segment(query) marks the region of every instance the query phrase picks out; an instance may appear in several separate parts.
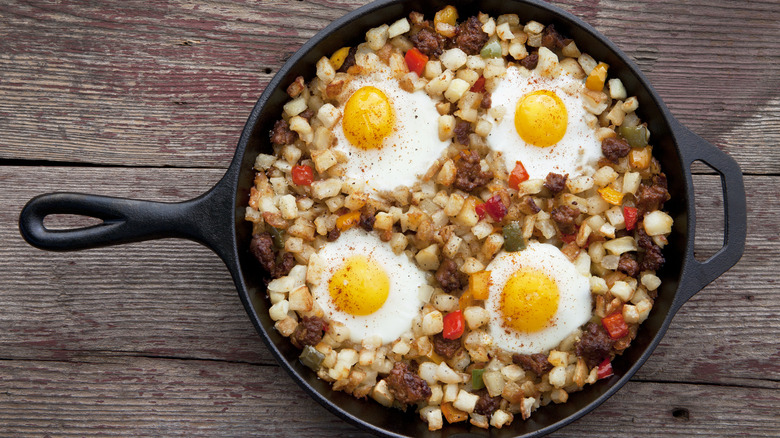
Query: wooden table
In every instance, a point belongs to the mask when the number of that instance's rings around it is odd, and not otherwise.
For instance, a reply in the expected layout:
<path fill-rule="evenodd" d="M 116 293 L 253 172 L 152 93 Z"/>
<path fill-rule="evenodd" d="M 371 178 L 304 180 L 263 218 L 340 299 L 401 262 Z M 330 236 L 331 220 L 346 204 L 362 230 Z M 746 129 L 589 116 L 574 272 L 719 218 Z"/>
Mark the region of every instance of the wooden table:
<path fill-rule="evenodd" d="M 11 0 L 0 4 L 0 253 L 0 436 L 186 435 L 363 436 L 361 432 L 319 407 L 278 367 L 249 322 L 224 265 L 210 250 L 188 241 L 166 240 L 72 253 L 49 253 L 29 247 L 20 237 L 17 226 L 19 210 L 32 196 L 49 191 L 74 191 L 165 201 L 184 200 L 204 192 L 224 174 L 251 106 L 286 58 L 327 23 L 366 2 L 362 0 L 47 1 Z M 556 433 L 560 436 L 780 435 L 780 304 L 777 277 L 780 169 L 780 5 L 777 1 L 655 0 L 563 0 L 554 2 L 589 21 L 637 61 L 675 115 L 690 128 L 732 155 L 743 168 L 748 198 L 748 239 L 743 261 L 684 305 L 655 354 L 630 383 L 596 411 Z M 697 253 L 711 256 L 720 246 L 723 226 L 719 178 L 702 166 L 694 169 L 699 221 Z M 65 218 L 54 218 L 53 225 L 84 224 Z"/>

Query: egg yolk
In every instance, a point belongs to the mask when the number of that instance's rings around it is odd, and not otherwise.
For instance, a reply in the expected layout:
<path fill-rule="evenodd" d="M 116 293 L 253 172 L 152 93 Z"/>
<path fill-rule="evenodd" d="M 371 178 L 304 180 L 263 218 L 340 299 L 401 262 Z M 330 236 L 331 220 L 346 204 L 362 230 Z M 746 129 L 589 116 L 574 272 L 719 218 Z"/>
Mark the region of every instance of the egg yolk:
<path fill-rule="evenodd" d="M 381 148 L 383 141 L 393 130 L 395 117 L 392 105 L 385 93 L 373 86 L 365 86 L 354 92 L 347 102 L 344 108 L 342 126 L 346 138 L 353 146 L 367 150 Z"/>
<path fill-rule="evenodd" d="M 387 299 L 389 292 L 389 278 L 382 268 L 364 256 L 354 256 L 347 259 L 343 265 L 335 272 L 329 283 L 329 293 L 334 303 L 338 309 L 349 314 L 357 316 L 369 315 L 380 309 Z"/>
<path fill-rule="evenodd" d="M 540 330 L 548 324 L 557 311 L 559 300 L 559 291 L 556 283 L 545 274 L 538 271 L 521 269 L 511 276 L 504 287 L 501 299 L 501 308 L 505 325 L 519 332 L 535 332 Z"/>
<path fill-rule="evenodd" d="M 566 108 L 562 100 L 553 91 L 545 90 L 539 90 L 527 94 L 518 101 L 515 114 L 515 126 L 518 133 L 523 140 L 532 145 L 539 147 L 548 147 L 554 145 L 562 139 L 566 132 L 568 121 L 568 116 Z"/>

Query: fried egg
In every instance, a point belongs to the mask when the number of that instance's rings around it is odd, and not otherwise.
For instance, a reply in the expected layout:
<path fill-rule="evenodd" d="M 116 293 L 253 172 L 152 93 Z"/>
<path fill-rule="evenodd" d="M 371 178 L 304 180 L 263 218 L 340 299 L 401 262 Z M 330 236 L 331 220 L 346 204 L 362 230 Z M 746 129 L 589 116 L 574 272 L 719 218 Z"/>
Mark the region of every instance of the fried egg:
<path fill-rule="evenodd" d="M 418 315 L 423 304 L 419 297 L 421 287 L 427 284 L 425 274 L 404 254 L 397 255 L 375 235 L 358 228 L 351 228 L 341 234 L 336 241 L 325 244 L 309 261 L 309 287 L 315 300 L 323 311 L 326 319 L 344 324 L 349 330 L 351 340 L 357 343 L 368 337 L 379 336 L 384 344 L 390 342 L 411 329 L 412 320 Z"/>
<path fill-rule="evenodd" d="M 554 348 L 565 338 L 589 320 L 592 312 L 589 279 L 579 273 L 575 267 L 556 246 L 531 241 L 525 249 L 517 252 L 500 252 L 486 268 L 491 273 L 488 299 L 484 305 L 490 314 L 489 330 L 496 346 L 507 351 L 524 354 L 542 353 Z"/>
<path fill-rule="evenodd" d="M 365 75 L 357 76 L 347 84 L 349 99 L 339 108 L 343 116 L 334 127 L 336 142 L 333 148 L 346 154 L 348 159 L 345 165 L 345 177 L 358 180 L 365 183 L 368 192 L 392 190 L 401 185 L 412 186 L 442 154 L 449 143 L 439 140 L 438 127 L 439 114 L 432 99 L 422 89 L 412 93 L 403 90 L 388 68 L 384 68 Z"/>
<path fill-rule="evenodd" d="M 581 99 L 581 93 L 584 88 L 583 81 L 563 72 L 556 77 L 541 76 L 538 72 L 510 66 L 492 94 L 492 107 L 506 110 L 500 121 L 493 120 L 494 125 L 486 140 L 490 147 L 503 155 L 508 173 L 513 170 L 517 161 L 521 162 L 531 179 L 545 178 L 550 171 L 575 177 L 594 173 L 598 159 L 602 157 L 601 142 L 596 139 L 595 130 L 586 123 L 587 113 Z"/>

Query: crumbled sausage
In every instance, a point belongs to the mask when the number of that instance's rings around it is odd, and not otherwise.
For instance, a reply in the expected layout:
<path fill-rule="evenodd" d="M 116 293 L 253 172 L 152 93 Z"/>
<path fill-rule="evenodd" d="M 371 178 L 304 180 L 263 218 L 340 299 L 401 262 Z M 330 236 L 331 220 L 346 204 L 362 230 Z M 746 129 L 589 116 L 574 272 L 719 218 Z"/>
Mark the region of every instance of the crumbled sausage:
<path fill-rule="evenodd" d="M 619 158 L 625 157 L 629 154 L 631 147 L 627 141 L 618 137 L 606 137 L 602 142 L 601 148 L 605 157 L 614 163 L 617 163 Z"/>
<path fill-rule="evenodd" d="M 259 262 L 266 272 L 273 278 L 278 278 L 287 275 L 295 264 L 294 256 L 289 253 L 285 253 L 279 258 L 273 248 L 273 239 L 269 233 L 253 235 L 250 245 L 250 251 Z"/>
<path fill-rule="evenodd" d="M 576 344 L 575 349 L 576 354 L 584 359 L 588 367 L 592 368 L 600 364 L 609 354 L 615 341 L 609 335 L 602 325 L 592 322 L 587 324 L 579 342 Z"/>
<path fill-rule="evenodd" d="M 643 212 L 650 212 L 662 208 L 664 202 L 671 198 L 667 188 L 667 182 L 665 174 L 661 173 L 653 176 L 652 180 L 652 184 L 648 185 L 644 183 L 641 184 L 637 193 L 637 207 Z"/>
<path fill-rule="evenodd" d="M 474 413 L 482 415 L 490 416 L 499 408 L 502 397 L 500 396 L 491 397 L 486 388 L 485 388 L 472 392 L 479 397 L 474 408 Z"/>
<path fill-rule="evenodd" d="M 476 16 L 471 16 L 466 21 L 462 22 L 459 26 L 457 35 L 454 40 L 455 46 L 459 48 L 469 55 L 475 55 L 479 53 L 489 38 L 489 35 L 482 30 L 482 24 Z"/>
<path fill-rule="evenodd" d="M 444 258 L 441 263 L 435 274 L 436 279 L 444 290 L 449 293 L 462 289 L 466 284 L 467 280 L 465 274 L 459 271 L 456 262 L 448 258 Z"/>
<path fill-rule="evenodd" d="M 391 393 L 397 401 L 403 404 L 413 404 L 428 399 L 431 395 L 431 389 L 425 381 L 409 369 L 409 366 L 402 362 L 396 362 L 385 380 Z"/>
<path fill-rule="evenodd" d="M 480 107 L 483 109 L 490 109 L 492 105 L 492 97 L 490 93 L 486 92 L 485 92 L 480 103 Z"/>
<path fill-rule="evenodd" d="M 468 146 L 470 142 L 468 136 L 471 130 L 471 124 L 466 121 L 458 119 L 455 126 L 454 130 L 456 142 L 462 145 Z"/>
<path fill-rule="evenodd" d="M 535 214 L 542 210 L 541 209 L 534 199 L 530 196 L 525 196 L 523 199 L 521 211 L 526 214 Z"/>
<path fill-rule="evenodd" d="M 330 230 L 327 233 L 326 237 L 327 241 L 331 242 L 335 241 L 339 238 L 340 234 L 340 230 L 338 228 L 334 228 Z"/>
<path fill-rule="evenodd" d="M 431 338 L 433 346 L 434 352 L 447 359 L 452 358 L 461 348 L 461 339 L 445 339 L 441 333 L 435 335 Z"/>
<path fill-rule="evenodd" d="M 665 259 L 662 254 L 660 247 L 654 243 L 651 237 L 646 234 L 643 224 L 637 227 L 637 240 L 638 246 L 644 250 L 639 265 L 639 270 L 650 270 L 654 271 L 660 268 L 665 263 Z"/>
<path fill-rule="evenodd" d="M 519 61 L 520 65 L 524 67 L 529 70 L 535 69 L 538 63 L 538 52 L 535 51 L 529 54 L 524 58 Z"/>
<path fill-rule="evenodd" d="M 544 186 L 554 194 L 557 194 L 565 188 L 565 184 L 569 174 L 561 175 L 556 173 L 550 172 L 546 177 L 545 181 Z"/>
<path fill-rule="evenodd" d="M 339 69 L 336 71 L 341 72 L 346 72 L 350 67 L 354 66 L 356 62 L 356 58 L 355 58 L 357 50 L 357 46 L 351 46 L 346 57 Z"/>
<path fill-rule="evenodd" d="M 476 151 L 469 151 L 465 150 L 460 152 L 460 158 L 456 164 L 456 176 L 453 186 L 466 192 L 470 192 L 475 189 L 483 186 L 490 182 L 493 177 L 492 171 L 485 172 L 481 170 L 480 157 Z"/>
<path fill-rule="evenodd" d="M 322 339 L 326 324 L 323 319 L 315 316 L 310 317 L 304 316 L 303 317 L 290 337 L 291 342 L 298 348 L 302 348 L 308 345 L 313 346 L 319 343 Z"/>
<path fill-rule="evenodd" d="M 639 273 L 639 264 L 636 259 L 634 255 L 630 253 L 623 253 L 620 257 L 618 265 L 618 271 L 622 272 L 629 276 L 634 277 Z"/>
<path fill-rule="evenodd" d="M 428 25 L 415 34 L 411 36 L 410 40 L 418 50 L 428 56 L 437 57 L 442 54 L 445 38 L 434 31 L 429 29 L 430 25 Z"/>
<path fill-rule="evenodd" d="M 298 115 L 308 121 L 313 117 L 315 113 L 314 112 L 311 108 L 308 108 Z"/>
<path fill-rule="evenodd" d="M 360 227 L 367 231 L 373 231 L 375 220 L 375 213 L 374 209 L 367 206 L 362 209 L 360 214 L 359 223 Z"/>
<path fill-rule="evenodd" d="M 289 125 L 287 121 L 280 119 L 275 124 L 273 128 L 270 133 L 271 142 L 275 145 L 283 145 L 292 144 L 297 138 L 297 133 L 289 129 Z"/>
<path fill-rule="evenodd" d="M 553 50 L 557 49 L 561 49 L 573 41 L 571 39 L 565 38 L 556 31 L 553 24 L 549 24 L 544 30 L 542 34 L 542 45 L 547 48 Z"/>
<path fill-rule="evenodd" d="M 512 361 L 526 370 L 533 372 L 539 376 L 550 371 L 554 367 L 548 360 L 546 355 L 542 353 L 538 353 L 530 355 L 515 353 L 512 357 Z"/>
<path fill-rule="evenodd" d="M 580 211 L 567 205 L 562 205 L 554 208 L 551 212 L 551 217 L 557 225 L 559 230 L 563 234 L 572 234 L 577 231 L 575 222 L 576 218 L 580 215 Z"/>

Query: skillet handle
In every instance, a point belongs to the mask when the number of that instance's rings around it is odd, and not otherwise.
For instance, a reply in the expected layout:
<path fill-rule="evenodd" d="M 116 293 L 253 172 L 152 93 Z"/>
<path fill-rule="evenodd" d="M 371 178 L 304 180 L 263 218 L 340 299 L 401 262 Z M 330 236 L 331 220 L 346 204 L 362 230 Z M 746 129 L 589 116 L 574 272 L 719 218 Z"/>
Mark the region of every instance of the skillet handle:
<path fill-rule="evenodd" d="M 37 196 L 27 203 L 20 214 L 19 225 L 22 236 L 30 244 L 40 249 L 58 251 L 70 251 L 170 237 L 191 239 L 210 247 L 224 259 L 232 245 L 229 215 L 232 203 L 228 178 L 224 178 L 209 191 L 196 199 L 175 203 L 167 203 L 74 193 L 51 193 Z M 61 230 L 52 230 L 45 227 L 43 219 L 52 214 L 73 214 L 102 219 L 102 223 L 89 227 Z"/>
<path fill-rule="evenodd" d="M 723 191 L 725 221 L 724 232 L 724 245 L 718 252 L 704 262 L 697 261 L 694 256 L 694 244 L 688 246 L 686 260 L 678 295 L 673 305 L 675 311 L 700 290 L 737 263 L 744 251 L 746 235 L 746 197 L 742 173 L 738 165 L 734 159 L 716 147 L 674 120 L 672 126 L 683 156 L 683 164 L 687 170 L 693 162 L 698 160 L 707 164 L 720 174 Z M 690 210 L 694 216 L 688 229 L 693 236 L 695 232 L 695 206 L 693 193 L 691 192 L 689 202 Z"/>

